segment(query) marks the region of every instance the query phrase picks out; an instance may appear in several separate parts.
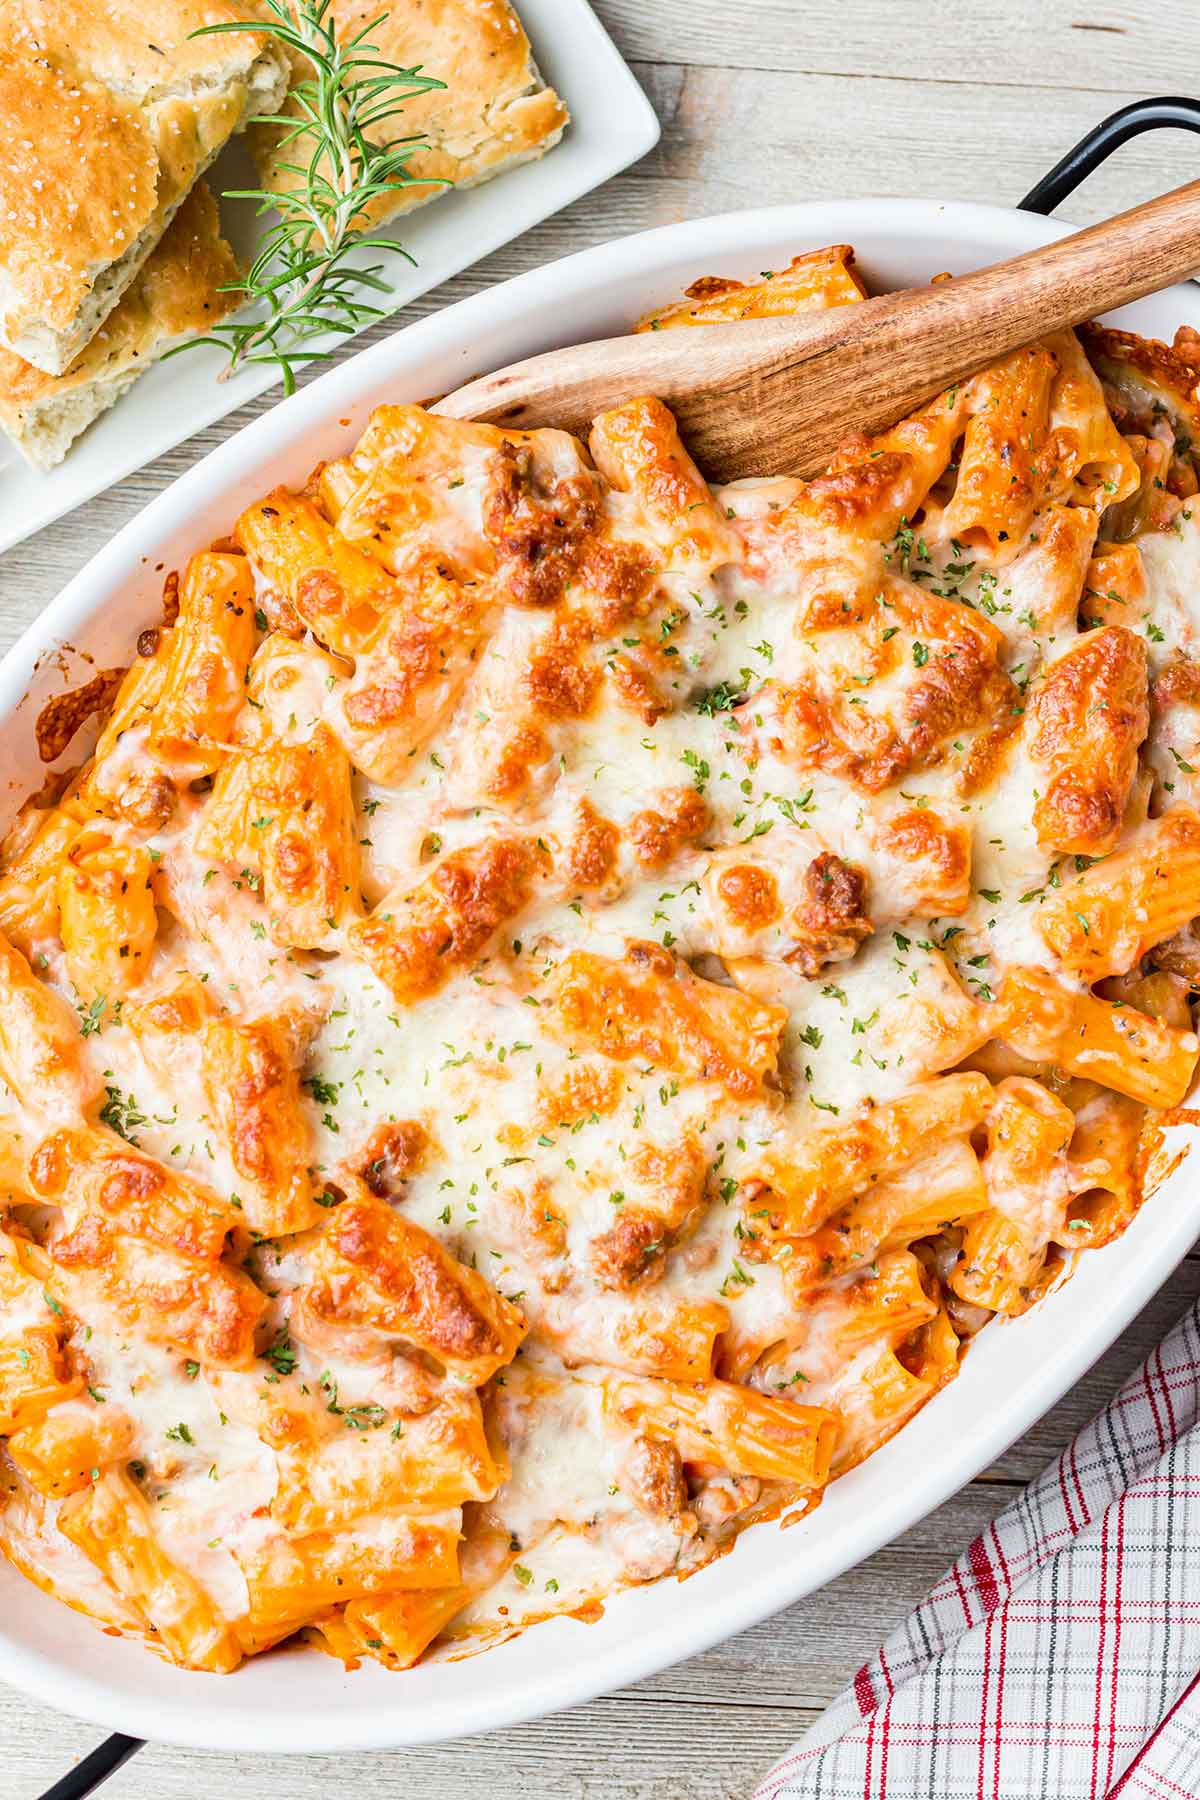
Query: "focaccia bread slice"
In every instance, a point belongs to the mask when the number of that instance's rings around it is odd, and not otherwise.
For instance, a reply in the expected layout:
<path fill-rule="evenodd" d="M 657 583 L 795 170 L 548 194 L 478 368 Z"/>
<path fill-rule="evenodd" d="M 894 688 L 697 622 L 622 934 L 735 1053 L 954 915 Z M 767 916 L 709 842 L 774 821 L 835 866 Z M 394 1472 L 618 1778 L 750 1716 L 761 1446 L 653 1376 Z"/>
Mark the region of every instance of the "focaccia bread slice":
<path fill-rule="evenodd" d="M 52 376 L 66 372 L 132 282 L 199 175 L 251 115 L 275 110 L 285 90 L 286 67 L 273 39 L 254 30 L 191 38 L 197 27 L 244 18 L 235 0 L 109 0 L 80 6 L 77 0 L 7 0 L 0 8 L 0 115 L 5 129 L 0 164 L 0 344 Z"/>
<path fill-rule="evenodd" d="M 477 185 L 515 165 L 538 158 L 559 141 L 570 118 L 562 100 L 541 78 L 527 36 L 511 0 L 333 0 L 332 13 L 339 39 L 344 42 L 376 20 L 369 39 L 381 60 L 440 79 L 446 87 L 410 98 L 393 117 L 378 122 L 366 132 L 376 142 L 421 135 L 429 139 L 406 164 L 413 182 L 374 199 L 364 220 L 375 225 L 423 205 L 445 192 L 447 180 L 458 189 Z M 284 145 L 285 132 L 270 126 L 252 126 L 248 137 L 264 188 L 286 190 L 297 178 L 283 165 L 307 162 L 298 145 Z M 293 84 L 311 76 L 311 65 L 289 50 Z"/>
<path fill-rule="evenodd" d="M 240 277 L 236 257 L 220 233 L 216 203 L 202 179 L 185 199 L 160 242 L 97 333 L 63 376 L 52 376 L 5 350 L 0 350 L 0 424 L 32 465 L 45 471 L 60 463 L 77 436 L 120 398 L 142 372 L 177 343 L 202 334 L 240 304 L 240 293 L 218 291 Z"/>

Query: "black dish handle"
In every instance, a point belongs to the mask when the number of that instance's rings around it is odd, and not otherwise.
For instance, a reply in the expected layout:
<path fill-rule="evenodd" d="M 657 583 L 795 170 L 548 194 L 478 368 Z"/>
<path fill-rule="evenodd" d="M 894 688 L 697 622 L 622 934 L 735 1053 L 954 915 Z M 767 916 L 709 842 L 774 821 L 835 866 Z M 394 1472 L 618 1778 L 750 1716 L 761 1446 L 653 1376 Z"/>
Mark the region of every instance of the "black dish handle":
<path fill-rule="evenodd" d="M 118 1733 L 104 1740 L 75 1767 L 42 1794 L 39 1800 L 86 1800 L 95 1790 L 143 1747 L 144 1740 Z"/>
<path fill-rule="evenodd" d="M 1200 132 L 1200 102 L 1184 97 L 1163 97 L 1133 103 L 1113 113 L 1082 138 L 1019 203 L 1020 209 L 1049 215 L 1067 197 L 1117 149 L 1128 140 L 1149 130 L 1173 126 Z M 144 1741 L 117 1733 L 106 1739 L 70 1772 L 42 1794 L 39 1800 L 84 1800 L 144 1746 Z"/>
<path fill-rule="evenodd" d="M 1132 103 L 1112 113 L 1083 137 L 1019 203 L 1020 209 L 1048 215 L 1114 152 L 1130 139 L 1150 130 L 1171 127 L 1200 132 L 1200 102 L 1186 97 L 1160 97 Z"/>

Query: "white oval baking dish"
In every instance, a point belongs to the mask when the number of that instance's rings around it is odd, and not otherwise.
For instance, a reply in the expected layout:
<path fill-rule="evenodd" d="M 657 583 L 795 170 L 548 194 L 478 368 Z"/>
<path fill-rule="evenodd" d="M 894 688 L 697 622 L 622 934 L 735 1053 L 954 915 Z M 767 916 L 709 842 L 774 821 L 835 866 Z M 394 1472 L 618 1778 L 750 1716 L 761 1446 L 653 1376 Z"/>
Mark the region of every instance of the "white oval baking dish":
<path fill-rule="evenodd" d="M 225 1751 L 326 1752 L 426 1743 L 525 1720 L 646 1676 L 792 1604 L 886 1543 L 970 1479 L 1030 1426 L 1105 1350 L 1182 1257 L 1200 1231 L 1200 1188 L 1186 1163 L 1167 1180 L 1117 1245 L 1084 1256 L 1074 1277 L 1025 1318 L 990 1326 L 971 1349 L 959 1378 L 878 1454 L 833 1486 L 815 1513 L 781 1535 L 774 1524 L 754 1528 L 727 1556 L 682 1585 L 669 1581 L 617 1596 L 594 1626 L 555 1620 L 486 1655 L 393 1675 L 372 1664 L 353 1673 L 314 1651 L 282 1652 L 256 1659 L 228 1678 L 184 1673 L 66 1611 L 4 1565 L 0 1569 L 0 1677 L 39 1700 L 129 1735 Z M 963 271 L 1060 236 L 1067 227 L 1021 211 L 961 204 L 884 200 L 777 207 L 669 226 L 580 254 L 472 297 L 361 353 L 247 427 L 158 497 L 91 560 L 0 665 L 0 713 L 7 785 L 13 801 L 40 782 L 32 726 L 42 700 L 86 668 L 81 651 L 102 667 L 127 660 L 137 629 L 157 617 L 163 571 L 226 530 L 240 507 L 276 482 L 299 482 L 317 459 L 345 454 L 378 400 L 413 400 L 450 390 L 472 375 L 555 345 L 614 333 L 703 273 L 743 275 L 778 266 L 799 250 L 839 241 L 853 242 L 873 288 L 918 284 L 939 270 Z M 1114 315 L 1141 332 L 1169 337 L 1180 322 L 1200 327 L 1200 291 L 1182 286 Z"/>

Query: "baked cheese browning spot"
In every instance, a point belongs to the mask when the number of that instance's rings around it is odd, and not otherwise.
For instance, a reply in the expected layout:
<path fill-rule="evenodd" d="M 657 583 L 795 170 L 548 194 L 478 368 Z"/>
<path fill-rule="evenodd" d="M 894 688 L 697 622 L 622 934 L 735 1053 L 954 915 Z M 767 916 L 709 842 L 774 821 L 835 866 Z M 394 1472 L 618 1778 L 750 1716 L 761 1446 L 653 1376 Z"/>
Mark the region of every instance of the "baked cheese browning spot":
<path fill-rule="evenodd" d="M 1054 849 L 1097 857 L 1115 849 L 1138 764 L 1138 751 L 1149 726 L 1146 641 L 1122 626 L 1109 626 L 1080 636 L 1047 670 L 1033 699 L 1030 755 L 1049 777 L 1033 812 L 1040 840 Z"/>
<path fill-rule="evenodd" d="M 677 1146 L 641 1145 L 628 1160 L 626 1181 L 614 1226 L 591 1241 L 590 1262 L 595 1277 L 604 1288 L 630 1290 L 660 1282 L 665 1272 L 668 1253 L 697 1218 L 703 1202 L 708 1163 L 699 1139 L 689 1138 Z"/>
<path fill-rule="evenodd" d="M 965 749 L 952 740 L 1007 714 L 1020 715 L 1019 694 L 1000 664 L 1004 635 L 988 620 L 959 603 L 925 591 L 913 583 L 888 577 L 877 585 L 868 650 L 857 634 L 841 656 L 818 638 L 803 648 L 805 679 L 799 683 L 767 687 L 762 727 L 756 727 L 752 739 L 801 767 L 821 768 L 873 795 L 940 759 Z"/>
<path fill-rule="evenodd" d="M 680 1302 L 657 1291 L 638 1297 L 639 1305 L 614 1313 L 613 1339 L 604 1360 L 636 1373 L 686 1383 L 705 1384 L 711 1379 L 717 1343 L 731 1321 L 728 1309 L 715 1301 Z M 565 1361 L 572 1362 L 573 1354 L 569 1349 Z"/>
<path fill-rule="evenodd" d="M 814 478 L 794 507 L 799 518 L 847 530 L 861 527 L 880 540 L 886 538 L 906 513 L 909 497 L 917 498 L 921 484 L 913 459 L 898 448 L 881 449 L 877 454 L 868 450 L 866 439 L 860 448 L 847 446 L 827 473 Z"/>
<path fill-rule="evenodd" d="M 466 851 L 445 853 L 413 888 L 390 894 L 368 918 L 348 928 L 347 941 L 403 1006 L 438 992 L 453 976 L 469 969 L 485 953 L 501 927 L 515 918 L 529 897 L 540 861 L 536 847 L 517 837 L 496 837 Z"/>
<path fill-rule="evenodd" d="M 1200 705 L 1200 663 L 1186 656 L 1180 655 L 1172 659 L 1155 679 L 1150 689 L 1150 704 L 1154 713 L 1159 716 L 1175 705 L 1193 706 Z"/>
<path fill-rule="evenodd" d="M 633 942 L 620 962 L 582 951 L 571 952 L 551 973 L 553 1014 L 546 1020 L 551 1030 L 573 1046 L 586 1046 L 620 1061 L 637 1057 L 693 1080 L 721 1083 L 732 1096 L 749 1098 L 760 1094 L 764 1080 L 775 1068 L 786 1009 L 757 1002 L 746 995 L 695 976 L 684 962 L 656 944 Z"/>
<path fill-rule="evenodd" d="M 792 515 L 778 514 L 780 528 L 785 538 L 791 526 L 802 521 L 847 534 L 857 529 L 867 541 L 888 547 L 917 513 L 944 469 L 969 409 L 970 389 L 960 387 L 874 438 L 852 437 L 834 457 L 828 470 L 807 483 L 793 504 Z M 901 545 L 889 551 L 892 566 L 903 559 Z"/>
<path fill-rule="evenodd" d="M 657 872 L 666 868 L 681 847 L 702 837 L 709 824 L 709 809 L 694 787 L 682 787 L 664 791 L 655 797 L 657 804 L 638 813 L 630 821 L 628 829 L 638 863 L 646 872 Z"/>
<path fill-rule="evenodd" d="M 1003 676 L 987 668 L 972 637 L 940 652 L 927 680 L 912 683 L 901 720 L 895 724 L 864 709 L 856 714 L 845 711 L 837 699 L 800 686 L 780 690 L 776 698 L 776 730 L 767 729 L 766 744 L 801 770 L 812 768 L 846 778 L 868 794 L 879 793 L 934 760 L 944 739 L 981 723 L 989 697 L 1008 699 L 1012 689 Z"/>
<path fill-rule="evenodd" d="M 607 1063 L 578 1057 L 570 1060 L 556 1080 L 546 1071 L 534 1100 L 531 1127 L 544 1133 L 556 1127 L 568 1128 L 576 1122 L 593 1114 L 603 1118 L 615 1112 L 626 1089 L 620 1070 Z"/>
<path fill-rule="evenodd" d="M 558 1207 L 549 1184 L 540 1178 L 533 1177 L 524 1182 L 509 1182 L 499 1189 L 505 1217 L 497 1231 L 497 1240 L 501 1247 L 517 1252 L 535 1272 L 538 1284 L 546 1294 L 562 1292 L 572 1280 L 572 1270 L 568 1260 L 568 1222 Z"/>
<path fill-rule="evenodd" d="M 579 569 L 579 587 L 586 593 L 588 607 L 598 630 L 615 630 L 623 621 L 644 617 L 653 602 L 656 585 L 656 560 L 651 551 L 640 542 L 626 538 L 615 530 L 601 532 L 588 540 Z"/>
<path fill-rule="evenodd" d="M 407 759 L 440 727 L 459 695 L 486 633 L 486 609 L 474 591 L 451 581 L 435 563 L 421 565 L 394 609 L 364 644 L 342 704 L 343 716 L 360 738 L 377 741 L 381 750 L 372 757 L 372 774 L 394 784 L 403 779 Z"/>
<path fill-rule="evenodd" d="M 671 705 L 651 671 L 628 655 L 621 655 L 613 658 L 607 668 L 608 679 L 616 697 L 647 725 L 654 725 L 663 715 L 671 710 Z"/>
<path fill-rule="evenodd" d="M 908 916 L 957 917 L 966 911 L 971 901 L 972 834 L 968 820 L 947 818 L 927 805 L 904 808 L 881 821 L 875 841 L 878 849 L 888 860 L 887 887 L 890 895 L 900 889 L 902 911 Z"/>
<path fill-rule="evenodd" d="M 864 872 L 827 851 L 815 856 L 804 874 L 804 900 L 790 923 L 799 942 L 786 958 L 808 975 L 815 974 L 825 963 L 843 960 L 854 955 L 860 943 L 874 931 L 866 910 L 866 878 Z"/>
<path fill-rule="evenodd" d="M 498 578 L 506 594 L 517 604 L 537 607 L 557 604 L 577 576 L 586 545 L 600 522 L 600 489 L 595 477 L 584 470 L 566 477 L 551 477 L 538 466 L 529 445 L 502 442 L 496 450 L 482 517 L 484 538 L 495 550 Z"/>
<path fill-rule="evenodd" d="M 64 754 L 78 730 L 93 717 L 110 711 L 127 670 L 120 668 L 101 671 L 81 687 L 51 697 L 40 710 L 35 724 L 39 754 L 43 762 L 52 762 Z"/>
<path fill-rule="evenodd" d="M 591 708 L 599 683 L 599 671 L 584 655 L 592 636 L 590 622 L 581 615 L 568 614 L 558 617 L 522 668 L 517 672 L 520 693 L 528 702 L 532 716 L 544 722 L 582 719 Z"/>
<path fill-rule="evenodd" d="M 418 406 L 384 405 L 373 408 L 365 431 L 348 458 L 325 464 L 317 479 L 317 491 L 327 514 L 345 540 L 367 548 L 392 574 L 401 575 L 411 565 L 431 558 L 445 564 L 455 578 L 468 583 L 496 575 L 495 549 L 481 536 L 478 496 L 489 485 L 501 445 L 527 445 L 548 464 L 547 481 L 578 473 L 583 465 L 575 441 L 562 432 L 506 433 L 491 426 L 436 417 Z"/>
<path fill-rule="evenodd" d="M 707 906 L 703 943 L 725 959 L 734 974 L 749 958 L 764 958 L 770 966 L 787 964 L 813 976 L 827 963 L 851 958 L 874 929 L 868 910 L 868 881 L 865 869 L 807 840 L 801 854 L 771 838 L 750 850 L 736 846 L 710 854 L 701 887 Z"/>
<path fill-rule="evenodd" d="M 123 1141 L 115 1132 L 93 1128 L 80 1130 L 62 1129 L 39 1142 L 29 1161 L 29 1185 L 34 1193 L 61 1206 L 69 1220 L 98 1211 L 128 1233 L 187 1256 L 211 1260 L 221 1256 L 227 1234 L 238 1222 L 237 1212 L 212 1191 L 179 1174 Z"/>
<path fill-rule="evenodd" d="M 535 812 L 558 773 L 559 760 L 578 740 L 577 723 L 592 713 L 602 686 L 602 668 L 596 646 L 596 621 L 582 608 L 564 606 L 539 612 L 511 608 L 481 655 L 465 687 L 448 735 L 450 754 L 447 767 L 448 802 L 457 812 L 479 807 Z"/>
<path fill-rule="evenodd" d="M 54 1240 L 50 1291 L 60 1303 L 82 1313 L 110 1305 L 127 1331 L 135 1326 L 152 1343 L 173 1346 L 205 1367 L 237 1369 L 248 1365 L 253 1358 L 255 1329 L 267 1306 L 267 1297 L 249 1277 L 226 1262 L 186 1255 L 121 1231 L 114 1222 L 96 1213 L 85 1213 L 69 1233 Z"/>
<path fill-rule="evenodd" d="M 600 816 L 585 794 L 577 802 L 569 836 L 561 862 L 561 871 L 566 884 L 573 890 L 605 888 L 613 878 L 617 866 L 621 837 L 618 827 L 611 821 Z"/>
<path fill-rule="evenodd" d="M 429 1135 L 421 1121 L 411 1120 L 378 1126 L 373 1130 L 346 1170 L 358 1176 L 375 1198 L 391 1200 L 402 1196 L 407 1181 L 426 1164 L 431 1150 Z"/>
<path fill-rule="evenodd" d="M 780 918 L 782 910 L 776 877 L 771 871 L 751 862 L 737 861 L 723 870 L 717 882 L 717 892 L 722 906 L 734 924 L 754 929 L 770 925 Z"/>
<path fill-rule="evenodd" d="M 994 712 L 1017 705 L 1015 690 L 1006 675 L 998 669 L 978 635 L 968 632 L 932 649 L 922 679 L 913 682 L 905 699 L 903 723 L 897 737 L 860 778 L 872 791 L 931 759 L 946 739 L 959 731 L 973 727 Z"/>
<path fill-rule="evenodd" d="M 194 1037 L 213 1012 L 213 1002 L 207 987 L 192 974 L 182 974 L 174 984 L 140 1003 L 130 1003 L 123 1008 L 125 1022 L 136 1034 L 169 1039 L 181 1036 Z"/>
<path fill-rule="evenodd" d="M 522 1314 L 483 1279 L 452 1256 L 434 1236 L 377 1202 L 348 1200 L 334 1210 L 312 1254 L 313 1281 L 301 1293 L 302 1310 L 355 1334 L 400 1340 L 429 1355 L 459 1380 L 478 1386 L 511 1360 L 527 1328 Z"/>

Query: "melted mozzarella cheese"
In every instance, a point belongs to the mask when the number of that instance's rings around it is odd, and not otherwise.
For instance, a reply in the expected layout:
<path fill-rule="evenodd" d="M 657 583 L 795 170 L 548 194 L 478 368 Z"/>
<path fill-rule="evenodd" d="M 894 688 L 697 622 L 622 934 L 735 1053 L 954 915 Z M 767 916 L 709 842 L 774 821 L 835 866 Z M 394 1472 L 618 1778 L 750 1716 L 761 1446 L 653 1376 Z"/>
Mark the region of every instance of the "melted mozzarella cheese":
<path fill-rule="evenodd" d="M 503 806 L 489 785 L 498 733 L 525 714 L 524 670 L 555 633 L 555 608 L 508 606 L 449 717 L 391 785 L 354 776 L 364 904 L 405 893 L 432 865 L 503 828 L 535 843 L 542 860 L 529 898 L 473 965 L 404 1007 L 336 930 L 324 954 L 282 950 L 271 940 L 254 872 L 213 865 L 194 848 L 204 798 L 182 799 L 178 824 L 153 840 L 168 908 L 143 993 L 159 994 L 186 971 L 206 986 L 216 1008 L 256 1020 L 288 1013 L 314 1022 L 303 1052 L 303 1110 L 315 1173 L 332 1187 L 381 1124 L 419 1122 L 430 1152 L 406 1178 L 398 1206 L 525 1313 L 530 1338 L 487 1399 L 512 1469 L 485 1514 L 510 1537 L 517 1562 L 457 1620 L 455 1632 L 479 1639 L 696 1561 L 720 1541 L 638 1496 L 628 1475 L 637 1434 L 606 1411 L 603 1384 L 644 1308 L 723 1308 L 731 1342 L 791 1347 L 743 1373 L 756 1390 L 850 1413 L 862 1403 L 865 1374 L 891 1341 L 885 1321 L 849 1355 L 837 1340 L 855 1276 L 835 1276 L 816 1305 L 798 1307 L 776 1262 L 749 1252 L 739 1195 L 771 1152 L 892 1099 L 949 1065 L 934 1015 L 991 1002 L 1008 967 L 1054 968 L 1037 916 L 1065 861 L 1039 843 L 1032 819 L 1037 781 L 1019 714 L 1043 661 L 1071 636 L 1037 532 L 999 558 L 943 537 L 933 505 L 922 537 L 903 524 L 890 547 L 813 525 L 800 566 L 760 528 L 803 491 L 799 482 L 742 483 L 715 496 L 756 552 L 708 577 L 660 570 L 647 611 L 587 643 L 598 691 L 587 708 L 550 719 L 519 797 Z M 311 1234 L 254 1248 L 245 1264 L 270 1298 L 254 1369 L 211 1377 L 148 1343 L 114 1314 L 96 1314 L 73 1345 L 96 1399 L 134 1421 L 134 1459 L 164 1547 L 232 1620 L 246 1614 L 246 1561 L 277 1543 L 278 1458 L 254 1420 L 278 1399 L 302 1411 L 316 1438 L 403 1414 L 418 1376 L 385 1346 L 376 1357 L 291 1344 L 291 1311 L 310 1276 Z M 930 646 L 907 629 L 885 655 L 860 628 L 805 625 L 813 595 L 861 596 L 900 581 L 996 629 L 1016 722 L 981 781 L 968 780 L 969 759 L 995 718 L 918 745 L 905 775 L 878 793 L 826 753 L 797 760 L 778 722 L 788 692 L 829 703 L 831 716 L 901 735 L 911 727 Z M 573 950 L 619 960 L 633 941 L 669 950 L 707 978 L 785 1009 L 777 1067 L 751 1098 L 656 1063 L 638 1044 L 595 1055 L 564 1043 L 550 1015 L 553 970 Z M 239 1180 L 201 1077 L 197 1045 L 139 1037 L 110 1008 L 82 1044 L 106 1094 L 105 1123 L 228 1200 Z M 307 640 L 255 661 L 247 731 L 303 743 L 318 723 L 345 729 L 346 671 Z M 1200 525 L 1184 517 L 1175 531 L 1141 539 L 1154 663 L 1195 647 Z M 898 811 L 933 814 L 969 842 L 969 888 L 951 915 L 914 912 L 886 831 Z M 802 877 L 818 856 L 838 858 L 862 875 L 867 924 L 862 943 L 834 944 L 807 975 L 792 950 Z M 629 1214 L 676 1198 L 643 1174 L 645 1150 L 702 1167 L 650 1275 L 610 1281 L 599 1250 Z M 785 898 L 771 935 L 732 932 L 712 900 L 713 869 L 755 862 Z M 15 1548 L 72 1595 L 90 1591 L 82 1559 L 36 1516 L 28 1495 L 0 1518 Z M 440 495 L 448 556 L 479 548 L 490 464 L 473 451 Z M 614 828 L 619 853 L 606 881 L 576 889 L 562 854 L 586 809 Z M 679 794 L 705 808 L 660 860 L 638 850 L 639 821 L 681 813 Z M 652 670 L 661 705 L 639 711 L 610 676 L 628 650 Z M 546 481 L 578 475 L 581 453 L 561 434 L 545 434 L 538 452 Z M 605 493 L 604 520 L 622 544 L 646 535 L 633 497 Z M 86 1018 L 56 942 L 49 942 L 41 973 Z M 363 1544 L 387 1530 L 387 1512 L 364 1512 L 353 1531 Z M 1064 1198 L 1048 1190 L 1037 1228 L 1048 1239 Z M 146 750 L 134 731 L 120 749 L 131 766 Z M 1163 736 L 1154 767 L 1169 778 Z"/>

